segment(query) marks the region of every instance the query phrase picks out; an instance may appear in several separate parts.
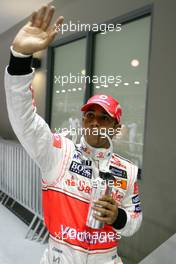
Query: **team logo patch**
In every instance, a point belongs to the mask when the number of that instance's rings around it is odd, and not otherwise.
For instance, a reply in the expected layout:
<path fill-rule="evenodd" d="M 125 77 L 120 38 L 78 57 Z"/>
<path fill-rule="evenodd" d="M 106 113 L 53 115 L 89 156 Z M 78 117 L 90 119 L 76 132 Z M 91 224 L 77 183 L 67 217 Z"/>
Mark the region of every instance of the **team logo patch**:
<path fill-rule="evenodd" d="M 54 135 L 53 133 L 53 146 L 57 148 L 61 148 L 62 146 L 61 142 L 61 138 L 60 135 L 59 135 L 55 133 Z"/>
<path fill-rule="evenodd" d="M 135 205 L 135 212 L 138 213 L 142 211 L 141 205 Z"/>
<path fill-rule="evenodd" d="M 111 163 L 118 166 L 123 168 L 126 169 L 126 166 L 125 165 L 121 163 L 120 159 L 114 154 L 112 156 Z"/>
<path fill-rule="evenodd" d="M 127 172 L 124 170 L 117 168 L 116 168 L 112 166 L 110 166 L 110 169 L 113 175 L 114 175 L 121 178 L 127 179 Z"/>
<path fill-rule="evenodd" d="M 114 199 L 115 200 L 120 203 L 122 202 L 124 195 L 118 192 L 120 191 L 118 189 L 116 192 L 112 192 L 112 196 Z"/>
<path fill-rule="evenodd" d="M 73 160 L 70 166 L 69 170 L 80 175 L 84 177 L 86 177 L 90 179 L 92 178 L 92 169 L 90 168 L 86 168 L 85 166 L 74 161 Z"/>
<path fill-rule="evenodd" d="M 137 195 L 133 197 L 132 200 L 133 204 L 136 204 L 140 202 L 140 199 L 138 195 Z"/>

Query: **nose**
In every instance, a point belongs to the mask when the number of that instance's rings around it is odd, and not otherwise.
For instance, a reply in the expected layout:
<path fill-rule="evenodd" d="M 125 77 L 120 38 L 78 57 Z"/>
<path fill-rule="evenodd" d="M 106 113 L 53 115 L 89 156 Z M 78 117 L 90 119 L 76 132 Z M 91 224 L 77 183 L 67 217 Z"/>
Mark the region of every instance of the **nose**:
<path fill-rule="evenodd" d="M 95 115 L 94 117 L 91 121 L 90 125 L 92 126 L 90 127 L 99 127 L 100 125 L 97 117 Z"/>

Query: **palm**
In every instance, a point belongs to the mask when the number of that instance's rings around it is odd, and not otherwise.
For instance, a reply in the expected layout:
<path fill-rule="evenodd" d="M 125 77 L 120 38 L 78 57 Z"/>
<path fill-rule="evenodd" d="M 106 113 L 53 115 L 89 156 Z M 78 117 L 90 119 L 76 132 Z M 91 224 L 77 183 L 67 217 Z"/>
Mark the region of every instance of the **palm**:
<path fill-rule="evenodd" d="M 54 38 L 57 33 L 56 29 L 56 25 L 58 27 L 63 21 L 63 17 L 58 17 L 60 18 L 56 21 L 55 26 L 49 26 L 54 12 L 54 8 L 52 7 L 47 7 L 43 6 L 39 11 L 32 14 L 31 21 L 28 22 L 18 33 L 13 42 L 13 46 L 16 51 L 25 54 L 31 54 L 47 47 L 49 44 Z"/>
<path fill-rule="evenodd" d="M 23 49 L 23 53 L 34 53 L 31 51 L 35 50 L 35 52 L 44 48 L 45 48 L 45 44 L 49 36 L 48 32 L 46 32 L 41 29 L 36 27 L 26 26 L 25 27 L 21 29 L 19 33 L 16 37 L 14 42 L 19 42 L 19 44 Z"/>

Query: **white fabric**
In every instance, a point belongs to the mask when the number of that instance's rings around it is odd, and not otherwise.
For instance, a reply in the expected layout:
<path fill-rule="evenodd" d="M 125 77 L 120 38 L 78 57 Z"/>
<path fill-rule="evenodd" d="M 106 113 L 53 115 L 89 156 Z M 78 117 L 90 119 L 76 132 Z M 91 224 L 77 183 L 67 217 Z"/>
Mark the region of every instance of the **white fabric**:
<path fill-rule="evenodd" d="M 62 177 L 67 177 L 69 176 L 69 166 L 67 165 L 64 169 L 65 171 L 63 176 L 61 169 L 64 162 L 68 160 L 69 165 L 73 160 L 73 155 L 75 152 L 75 146 L 72 141 L 62 136 L 57 138 L 61 141 L 61 147 L 53 147 L 53 136 L 48 125 L 46 123 L 34 110 L 32 106 L 32 96 L 30 88 L 31 83 L 34 76 L 34 71 L 31 73 L 26 75 L 12 76 L 8 73 L 6 68 L 5 79 L 5 84 L 6 98 L 9 118 L 12 126 L 18 138 L 23 146 L 29 154 L 35 161 L 41 169 L 43 181 L 43 186 L 55 183 Z M 116 230 L 123 236 L 131 236 L 139 229 L 142 219 L 142 212 L 136 213 L 136 206 L 133 202 L 133 200 L 138 194 L 134 193 L 134 186 L 137 180 L 137 174 L 138 168 L 134 164 L 123 158 L 117 155 L 112 158 L 112 163 L 115 169 L 121 170 L 122 168 L 126 168 L 127 177 L 124 181 L 128 184 L 125 189 L 121 188 L 116 188 L 121 198 L 117 198 L 119 207 L 124 209 L 127 214 L 127 222 L 124 228 L 120 230 Z M 86 256 L 80 263 L 91 263 L 96 262 L 96 264 L 115 264 L 114 260 L 108 260 L 108 253 L 104 254 L 98 253 L 94 257 Z M 45 264 L 58 263 L 56 262 L 48 262 L 48 252 L 51 259 L 51 249 L 52 243 L 50 239 L 49 244 L 49 251 L 45 253 L 41 264 Z M 78 264 L 74 260 L 77 255 L 72 249 L 65 251 L 69 254 L 63 256 L 64 259 L 70 254 L 71 258 L 69 264 Z M 80 156 L 75 159 L 85 159 L 86 153 L 83 147 L 84 147 L 82 143 L 78 145 Z M 97 160 L 100 164 L 107 161 L 110 157 L 105 155 L 104 159 Z M 98 171 L 95 161 L 92 165 L 93 171 Z M 88 193 L 84 193 L 85 197 L 83 199 L 90 199 Z M 140 201 L 136 204 L 140 207 Z M 66 247 L 62 245 L 62 250 Z M 55 245 L 60 246 L 58 242 Z M 67 261 L 62 263 L 67 264 Z M 78 157 L 78 152 L 76 154 Z"/>

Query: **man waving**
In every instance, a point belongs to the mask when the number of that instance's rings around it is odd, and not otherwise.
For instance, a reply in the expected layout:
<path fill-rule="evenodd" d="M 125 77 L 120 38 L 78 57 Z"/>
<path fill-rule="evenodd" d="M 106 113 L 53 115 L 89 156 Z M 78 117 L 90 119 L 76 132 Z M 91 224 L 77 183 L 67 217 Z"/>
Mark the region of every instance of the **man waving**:
<path fill-rule="evenodd" d="M 120 236 L 132 236 L 139 228 L 142 220 L 142 216 L 137 186 L 137 166 L 112 151 L 111 139 L 117 132 L 120 126 L 122 111 L 119 102 L 115 99 L 108 95 L 96 95 L 90 98 L 86 104 L 82 106 L 82 125 L 86 132 L 83 135 L 79 144 L 75 145 L 72 141 L 61 135 L 52 134 L 48 125 L 37 113 L 32 101 L 31 83 L 34 76 L 34 71 L 31 67 L 32 54 L 46 48 L 53 40 L 63 22 L 63 16 L 59 17 L 54 25 L 50 26 L 54 11 L 54 7 L 44 6 L 38 11 L 33 13 L 30 20 L 17 34 L 11 46 L 11 56 L 9 65 L 6 69 L 5 78 L 5 84 L 7 105 L 10 122 L 20 142 L 29 154 L 33 158 L 40 168 L 42 173 L 42 182 L 43 204 L 44 221 L 50 235 L 48 248 L 44 254 L 40 264 L 50 264 L 54 263 L 67 264 L 90 263 L 105 264 L 122 263 L 117 251 Z M 100 228 L 89 226 L 87 221 L 92 192 L 92 181 L 100 177 L 102 173 L 113 176 L 113 185 L 111 193 L 102 195 L 93 205 L 94 219 L 103 223 Z M 102 137 L 102 130 L 106 132 Z"/>

